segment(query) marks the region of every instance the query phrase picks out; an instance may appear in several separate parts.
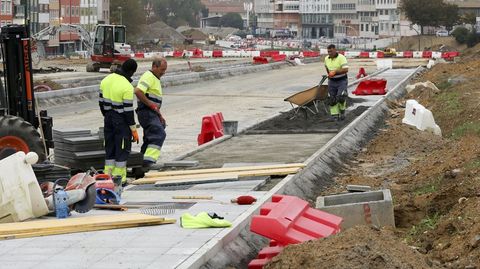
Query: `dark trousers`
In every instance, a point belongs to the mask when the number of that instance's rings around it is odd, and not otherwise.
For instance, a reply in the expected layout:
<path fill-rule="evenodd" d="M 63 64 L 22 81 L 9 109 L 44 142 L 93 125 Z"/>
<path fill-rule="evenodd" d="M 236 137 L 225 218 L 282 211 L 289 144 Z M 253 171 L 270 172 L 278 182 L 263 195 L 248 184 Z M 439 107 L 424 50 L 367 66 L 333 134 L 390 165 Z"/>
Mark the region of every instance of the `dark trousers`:
<path fill-rule="evenodd" d="M 131 138 L 132 136 L 130 128 L 122 115 L 113 111 L 110 111 L 105 114 L 104 121 L 105 151 L 106 155 L 105 168 L 105 173 L 111 174 L 113 176 L 122 176 L 122 182 L 126 180 L 127 161 L 131 150 Z"/>
<path fill-rule="evenodd" d="M 347 90 L 348 86 L 348 78 L 343 78 L 345 79 L 335 80 L 329 79 L 328 83 L 330 110 L 331 115 L 334 116 L 345 112 L 346 106 L 346 101 L 348 94 Z"/>
<path fill-rule="evenodd" d="M 138 109 L 137 112 L 138 120 L 142 128 L 144 133 L 142 146 L 141 151 L 144 155 L 144 162 L 151 163 L 156 163 L 156 162 L 160 156 L 161 149 L 165 140 L 166 136 L 165 129 L 160 120 L 159 115 L 155 111 L 148 109 Z"/>

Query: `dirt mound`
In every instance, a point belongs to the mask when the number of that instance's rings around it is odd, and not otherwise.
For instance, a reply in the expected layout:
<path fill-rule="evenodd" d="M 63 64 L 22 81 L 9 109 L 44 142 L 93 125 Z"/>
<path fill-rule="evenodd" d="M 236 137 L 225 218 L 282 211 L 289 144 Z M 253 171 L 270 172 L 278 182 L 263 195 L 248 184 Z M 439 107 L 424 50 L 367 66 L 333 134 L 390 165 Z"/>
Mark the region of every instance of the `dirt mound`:
<path fill-rule="evenodd" d="M 376 268 L 381 269 L 393 268 L 398 269 L 405 268 L 432 268 L 425 261 L 421 254 L 405 244 L 397 241 L 395 236 L 392 231 L 384 229 L 380 230 L 375 230 L 365 226 L 357 226 L 339 234 L 331 237 L 301 244 L 288 246 L 282 251 L 281 258 L 276 257 L 265 267 L 266 269 L 287 268 L 327 268 L 331 269 L 338 268 L 361 269 L 365 268 L 374 269 Z"/>
<path fill-rule="evenodd" d="M 460 51 L 465 49 L 467 45 L 462 45 L 457 42 L 453 37 L 447 37 L 425 36 L 413 36 L 409 37 L 402 37 L 400 41 L 393 44 L 392 47 L 396 48 L 398 51 L 419 50 L 419 44 L 420 46 L 420 50 L 440 50 L 441 47 L 444 46 L 444 49 L 447 49 Z M 420 38 L 420 44 L 418 43 Z"/>

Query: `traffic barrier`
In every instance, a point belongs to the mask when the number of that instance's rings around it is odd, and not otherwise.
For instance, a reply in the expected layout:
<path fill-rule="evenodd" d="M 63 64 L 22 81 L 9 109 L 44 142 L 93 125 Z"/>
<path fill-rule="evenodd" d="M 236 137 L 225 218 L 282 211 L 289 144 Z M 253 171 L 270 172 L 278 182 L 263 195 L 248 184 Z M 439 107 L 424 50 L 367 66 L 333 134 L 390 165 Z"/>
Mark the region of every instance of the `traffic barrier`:
<path fill-rule="evenodd" d="M 214 140 L 212 139 L 217 138 L 223 136 L 223 131 L 220 129 L 219 124 L 217 121 L 219 116 L 214 114 L 215 115 L 210 115 L 202 117 L 202 122 L 201 131 L 197 138 L 198 145 L 201 145 L 208 142 Z M 220 126 L 222 126 L 221 128 L 223 128 L 223 126 L 222 125 L 220 121 Z"/>
<path fill-rule="evenodd" d="M 141 53 L 135 53 L 134 56 L 136 58 L 145 58 L 145 54 L 143 52 Z"/>
<path fill-rule="evenodd" d="M 203 56 L 206 57 L 212 57 L 213 55 L 213 51 L 203 51 Z"/>
<path fill-rule="evenodd" d="M 362 58 L 369 58 L 370 56 L 369 52 L 360 52 L 359 57 Z"/>
<path fill-rule="evenodd" d="M 422 58 L 432 58 L 432 51 L 423 51 L 422 54 Z"/>
<path fill-rule="evenodd" d="M 357 79 L 359 79 L 363 77 L 366 77 L 367 75 L 367 74 L 364 68 L 362 66 L 359 70 L 358 74 L 356 76 Z"/>
<path fill-rule="evenodd" d="M 174 52 L 172 51 L 167 51 L 169 52 L 165 52 L 164 55 L 166 57 L 173 57 L 174 55 L 173 56 Z"/>
<path fill-rule="evenodd" d="M 263 248 L 259 253 L 258 252 L 257 258 L 251 261 L 248 265 L 248 269 L 262 269 L 272 258 L 276 256 L 282 251 L 284 247 L 282 246 L 271 246 Z"/>
<path fill-rule="evenodd" d="M 377 52 L 369 52 L 369 58 L 377 58 Z"/>
<path fill-rule="evenodd" d="M 260 210 L 260 215 L 253 216 L 251 223 L 250 230 L 253 232 L 266 237 L 275 241 L 282 245 L 294 244 L 325 237 L 338 233 L 340 230 L 340 225 L 342 218 L 336 216 L 322 211 L 311 208 L 307 202 L 297 197 L 281 195 L 272 195 L 272 202 L 268 202 L 263 205 Z"/>
<path fill-rule="evenodd" d="M 407 100 L 406 104 L 405 115 L 403 119 L 402 118 L 402 123 L 414 126 L 418 129 L 422 131 L 426 130 L 431 131 L 435 134 L 441 136 L 441 130 L 439 126 L 435 122 L 432 112 L 420 104 L 415 100 Z"/>
<path fill-rule="evenodd" d="M 271 58 L 273 62 L 278 62 L 287 60 L 286 59 L 286 55 L 272 55 Z"/>
<path fill-rule="evenodd" d="M 352 93 L 356 95 L 382 95 L 386 94 L 386 87 L 387 81 L 384 79 L 368 79 L 360 82 L 357 87 Z"/>
<path fill-rule="evenodd" d="M 440 52 L 432 52 L 432 54 L 431 58 L 438 59 L 442 58 L 442 53 Z"/>
<path fill-rule="evenodd" d="M 422 58 L 423 56 L 423 51 L 414 51 L 413 54 L 413 58 Z"/>
<path fill-rule="evenodd" d="M 396 55 L 397 58 L 403 58 L 404 56 L 404 52 L 397 52 Z"/>
<path fill-rule="evenodd" d="M 223 51 L 219 50 L 214 50 L 212 54 L 213 57 L 223 57 Z"/>
<path fill-rule="evenodd" d="M 378 51 L 377 54 L 377 58 L 384 58 L 385 57 L 385 53 L 382 51 Z"/>
<path fill-rule="evenodd" d="M 411 51 L 406 51 L 404 52 L 403 53 L 403 57 L 406 58 L 413 58 L 413 52 Z"/>
<path fill-rule="evenodd" d="M 266 57 L 256 56 L 254 57 L 253 58 L 253 63 L 256 64 L 268 64 L 268 59 Z"/>
<path fill-rule="evenodd" d="M 196 48 L 192 51 L 193 55 L 192 57 L 195 58 L 203 58 L 203 51 L 201 49 L 197 48 Z"/>
<path fill-rule="evenodd" d="M 183 51 L 174 51 L 173 53 L 173 57 L 178 58 L 182 57 L 183 55 Z"/>
<path fill-rule="evenodd" d="M 260 56 L 260 53 L 262 52 L 258 51 L 250 51 L 252 57 Z"/>
<path fill-rule="evenodd" d="M 217 125 L 217 131 L 218 129 L 221 133 L 221 135 L 217 136 L 216 134 L 216 138 L 223 136 L 224 132 L 223 125 L 224 117 L 223 119 L 223 114 L 221 112 L 217 112 L 212 115 L 215 121 L 216 127 Z"/>

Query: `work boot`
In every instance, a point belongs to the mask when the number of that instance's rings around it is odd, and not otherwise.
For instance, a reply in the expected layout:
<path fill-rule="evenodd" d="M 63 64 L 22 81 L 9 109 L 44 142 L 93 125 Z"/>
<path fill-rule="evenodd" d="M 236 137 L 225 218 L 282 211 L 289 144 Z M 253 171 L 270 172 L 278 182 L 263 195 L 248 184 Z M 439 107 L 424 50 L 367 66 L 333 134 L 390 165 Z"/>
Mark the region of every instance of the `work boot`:
<path fill-rule="evenodd" d="M 340 113 L 339 120 L 341 121 L 345 120 L 345 110 L 341 110 Z"/>
<path fill-rule="evenodd" d="M 145 174 L 151 170 L 159 170 L 163 168 L 164 166 L 165 165 L 161 164 L 150 162 L 144 162 L 142 168 Z"/>
<path fill-rule="evenodd" d="M 339 121 L 340 121 L 340 116 L 338 115 L 332 115 L 332 121 L 336 122 Z"/>

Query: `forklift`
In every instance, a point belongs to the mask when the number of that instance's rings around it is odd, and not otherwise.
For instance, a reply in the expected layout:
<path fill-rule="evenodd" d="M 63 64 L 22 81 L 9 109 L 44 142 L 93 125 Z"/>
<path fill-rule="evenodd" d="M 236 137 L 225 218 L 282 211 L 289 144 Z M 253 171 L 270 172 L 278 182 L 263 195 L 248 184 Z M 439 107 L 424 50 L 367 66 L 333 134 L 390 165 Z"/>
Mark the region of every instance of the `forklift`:
<path fill-rule="evenodd" d="M 38 154 L 40 162 L 46 160 L 50 148 L 53 148 L 53 120 L 48 115 L 46 111 L 38 111 L 36 105 L 33 87 L 33 79 L 31 53 L 31 43 L 28 24 L 26 25 L 8 25 L 1 28 L 0 38 L 1 52 L 3 60 L 3 84 L 0 80 L 0 160 L 18 151 L 22 151 L 26 153 L 33 151 Z"/>

